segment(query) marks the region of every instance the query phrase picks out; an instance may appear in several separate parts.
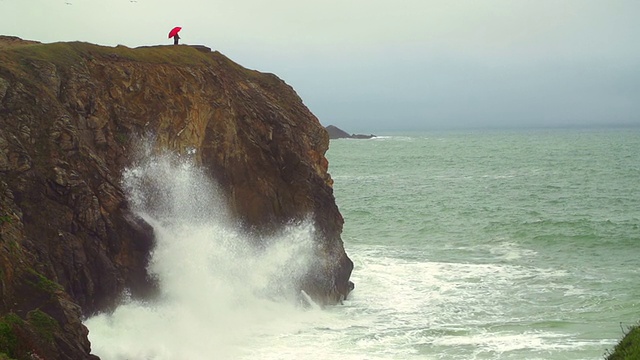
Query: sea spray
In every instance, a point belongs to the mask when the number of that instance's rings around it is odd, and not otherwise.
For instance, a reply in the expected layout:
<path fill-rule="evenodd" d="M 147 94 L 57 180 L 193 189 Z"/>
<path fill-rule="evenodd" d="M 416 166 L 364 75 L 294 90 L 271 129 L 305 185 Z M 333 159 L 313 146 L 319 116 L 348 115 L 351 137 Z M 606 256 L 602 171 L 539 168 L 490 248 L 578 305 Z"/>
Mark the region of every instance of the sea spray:
<path fill-rule="evenodd" d="M 126 299 L 115 311 L 90 318 L 85 323 L 89 329 L 93 352 L 105 360 L 126 359 L 188 359 L 237 358 L 243 355 L 243 346 L 253 336 L 277 331 L 283 318 L 299 316 L 304 311 L 295 303 L 300 300 L 295 285 L 307 270 L 314 250 L 314 228 L 309 222 L 288 226 L 277 236 L 260 240 L 264 246 L 256 247 L 255 242 L 233 226 L 223 199 L 215 184 L 188 158 L 169 153 L 154 155 L 146 148 L 141 160 L 123 173 L 123 186 L 134 211 L 153 226 L 157 244 L 150 257 L 149 273 L 157 279 L 160 290 L 158 298 L 145 302 Z"/>

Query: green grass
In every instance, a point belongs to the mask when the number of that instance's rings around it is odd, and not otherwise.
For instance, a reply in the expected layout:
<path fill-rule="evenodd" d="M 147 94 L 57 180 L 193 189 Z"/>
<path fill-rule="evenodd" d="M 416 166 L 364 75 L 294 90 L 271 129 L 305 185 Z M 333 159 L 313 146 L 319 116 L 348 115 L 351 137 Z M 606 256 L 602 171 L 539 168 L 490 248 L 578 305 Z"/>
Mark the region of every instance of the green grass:
<path fill-rule="evenodd" d="M 47 61 L 59 66 L 68 67 L 78 63 L 82 60 L 90 60 L 98 57 L 110 59 L 116 61 L 120 59 L 150 63 L 180 65 L 196 65 L 213 60 L 206 54 L 188 46 L 159 46 L 132 48 L 120 45 L 115 47 L 109 47 L 80 42 L 59 42 L 47 44 L 32 44 L 7 48 L 0 51 L 6 56 L 21 59 L 29 59 Z"/>
<path fill-rule="evenodd" d="M 33 269 L 29 269 L 28 271 L 35 279 L 35 281 L 27 281 L 30 285 L 43 291 L 49 293 L 55 293 L 55 292 L 63 289 L 61 285 L 49 279 L 40 273 Z"/>
<path fill-rule="evenodd" d="M 4 360 L 3 357 L 4 355 L 5 359 L 10 359 L 15 356 L 15 352 L 17 349 L 18 343 L 18 339 L 15 333 L 15 328 L 22 325 L 24 323 L 22 319 L 13 313 L 10 313 L 0 318 L 0 360 Z"/>
<path fill-rule="evenodd" d="M 616 345 L 614 349 L 611 353 L 607 355 L 606 360 L 636 360 L 640 359 L 640 326 L 636 325 L 629 328 L 628 332 L 626 334 L 622 340 Z"/>
<path fill-rule="evenodd" d="M 117 143 L 121 145 L 125 145 L 127 142 L 127 135 L 124 133 L 116 133 L 114 137 Z"/>
<path fill-rule="evenodd" d="M 229 59 L 218 52 L 202 52 L 187 45 L 162 45 L 131 48 L 121 45 L 114 47 L 101 46 L 84 42 L 58 42 L 46 44 L 38 43 L 4 48 L 0 48 L 0 64 L 14 70 L 21 67 L 26 73 L 30 73 L 28 60 L 39 60 L 49 62 L 59 67 L 66 68 L 80 64 L 84 61 L 90 61 L 97 58 L 115 61 L 121 60 L 157 64 L 164 64 L 184 66 L 190 66 L 207 64 L 215 66 L 222 64 L 242 73 L 245 77 L 265 80 L 264 74 L 254 70 L 247 69 Z M 266 81 L 275 81 L 275 78 Z"/>
<path fill-rule="evenodd" d="M 24 334 L 30 328 L 37 334 L 39 339 L 53 343 L 54 341 L 54 334 L 60 330 L 60 326 L 57 321 L 47 314 L 40 310 L 36 309 L 31 311 L 27 314 L 27 322 L 14 313 L 8 313 L 0 318 L 0 360 L 12 360 L 18 357 L 22 357 L 21 353 L 24 349 L 25 345 L 18 334 Z"/>
<path fill-rule="evenodd" d="M 54 333 L 60 328 L 57 321 L 47 314 L 38 309 L 30 311 L 27 315 L 27 320 L 30 325 L 36 330 L 41 337 L 49 341 L 49 342 L 53 342 L 54 338 Z"/>

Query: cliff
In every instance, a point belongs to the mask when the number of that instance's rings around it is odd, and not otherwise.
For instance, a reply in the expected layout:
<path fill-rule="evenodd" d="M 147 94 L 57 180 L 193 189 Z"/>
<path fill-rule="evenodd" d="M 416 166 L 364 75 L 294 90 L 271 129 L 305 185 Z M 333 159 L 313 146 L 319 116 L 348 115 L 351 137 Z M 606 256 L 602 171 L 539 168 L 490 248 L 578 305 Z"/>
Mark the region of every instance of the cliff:
<path fill-rule="evenodd" d="M 184 153 L 188 150 L 225 192 L 232 214 L 248 232 L 258 235 L 277 231 L 283 224 L 311 216 L 316 226 L 317 262 L 300 287 L 318 301 L 327 304 L 338 303 L 350 290 L 349 279 L 353 264 L 347 256 L 340 238 L 343 222 L 333 197 L 332 183 L 325 154 L 329 144 L 328 134 L 290 86 L 275 76 L 245 69 L 221 54 L 187 46 L 165 46 L 138 48 L 104 47 L 79 42 L 42 44 L 0 36 L 0 354 L 11 358 L 82 359 L 93 358 L 81 317 L 113 307 L 124 289 L 129 289 L 134 297 L 151 296 L 156 286 L 146 273 L 147 257 L 154 244 L 153 228 L 131 212 L 121 187 L 122 169 L 131 164 L 134 145 L 141 135 L 153 134 L 156 148 Z"/>

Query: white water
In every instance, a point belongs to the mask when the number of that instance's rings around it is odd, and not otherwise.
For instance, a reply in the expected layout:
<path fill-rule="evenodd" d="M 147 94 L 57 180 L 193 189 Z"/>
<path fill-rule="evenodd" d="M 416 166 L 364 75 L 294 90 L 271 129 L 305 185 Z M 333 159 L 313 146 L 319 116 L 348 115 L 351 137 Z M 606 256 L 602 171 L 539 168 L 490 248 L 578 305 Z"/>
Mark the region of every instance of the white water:
<path fill-rule="evenodd" d="M 158 243 L 149 269 L 161 281 L 162 299 L 145 304 L 128 301 L 112 313 L 87 320 L 94 352 L 106 360 L 137 359 L 290 359 L 391 360 L 395 359 L 600 360 L 622 335 L 619 324 L 634 324 L 638 318 L 638 241 L 637 152 L 638 134 L 534 134 L 508 134 L 451 136 L 433 141 L 420 137 L 385 138 L 372 141 L 337 141 L 328 155 L 337 200 L 345 220 L 344 241 L 355 266 L 352 279 L 357 286 L 344 305 L 322 309 L 299 306 L 301 297 L 293 289 L 293 281 L 305 267 L 314 229 L 307 224 L 292 226 L 277 238 L 267 239 L 272 245 L 258 252 L 230 222 L 213 184 L 187 162 L 169 157 L 156 158 L 132 168 L 125 176 L 131 201 L 157 231 Z"/>
<path fill-rule="evenodd" d="M 124 172 L 124 184 L 134 210 L 154 227 L 157 243 L 151 257 L 149 271 L 159 282 L 161 294 L 159 299 L 146 303 L 126 299 L 112 314 L 104 314 L 88 319 L 85 323 L 89 329 L 93 352 L 105 360 L 128 359 L 225 359 L 242 357 L 252 338 L 279 333 L 288 326 L 298 326 L 322 313 L 317 309 L 302 309 L 293 284 L 306 270 L 313 248 L 313 227 L 308 224 L 292 225 L 276 237 L 262 240 L 263 245 L 259 249 L 229 222 L 224 204 L 213 183 L 187 159 L 171 155 L 151 156 L 147 154 L 147 160 Z M 299 320 L 291 323 L 291 317 Z"/>
<path fill-rule="evenodd" d="M 353 275 L 358 288 L 343 306 L 322 310 L 316 306 L 301 306 L 309 297 L 294 290 L 295 279 L 305 272 L 313 250 L 313 228 L 310 224 L 292 225 L 277 237 L 261 240 L 270 245 L 257 249 L 230 221 L 223 201 L 214 184 L 187 159 L 167 154 L 155 157 L 147 154 L 144 161 L 124 173 L 124 184 L 134 210 L 154 227 L 157 243 L 149 264 L 149 272 L 157 277 L 161 292 L 160 298 L 151 302 L 140 302 L 125 298 L 113 313 L 99 315 L 87 320 L 93 352 L 105 360 L 143 359 L 148 360 L 207 359 L 452 359 L 462 356 L 469 359 L 500 358 L 503 353 L 528 354 L 534 347 L 539 352 L 565 346 L 579 348 L 585 344 L 567 342 L 560 333 L 536 330 L 524 333 L 511 331 L 509 321 L 517 324 L 525 315 L 513 310 L 518 302 L 527 304 L 526 294 L 512 293 L 512 284 L 521 282 L 540 287 L 538 291 L 563 293 L 573 289 L 553 288 L 554 279 L 567 275 L 561 272 L 516 266 L 460 264 L 429 261 L 424 254 L 416 253 L 417 259 L 407 260 L 383 247 L 369 246 L 354 249 L 353 256 L 358 271 Z M 492 249 L 507 258 L 519 257 L 519 248 L 509 244 Z M 507 305 L 508 310 L 495 304 Z M 477 329 L 476 323 L 486 325 Z"/>

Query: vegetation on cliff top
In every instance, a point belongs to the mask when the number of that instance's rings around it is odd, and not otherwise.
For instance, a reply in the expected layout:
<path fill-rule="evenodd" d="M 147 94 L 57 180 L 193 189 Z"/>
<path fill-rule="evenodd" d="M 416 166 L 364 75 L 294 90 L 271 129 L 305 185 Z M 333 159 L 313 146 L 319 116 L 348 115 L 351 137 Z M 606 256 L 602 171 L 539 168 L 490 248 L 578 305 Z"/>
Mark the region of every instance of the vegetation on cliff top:
<path fill-rule="evenodd" d="M 121 45 L 114 47 L 108 47 L 82 42 L 59 42 L 46 44 L 39 43 L 16 46 L 4 48 L 0 48 L 0 54 L 5 60 L 14 59 L 31 59 L 49 62 L 58 66 L 69 67 L 76 64 L 83 59 L 90 60 L 94 57 L 106 57 L 115 61 L 124 60 L 156 64 L 187 66 L 192 66 L 222 62 L 227 66 L 231 67 L 238 71 L 244 72 L 248 78 L 266 75 L 257 71 L 247 69 L 232 61 L 220 53 L 216 52 L 209 53 L 200 51 L 194 47 L 186 45 L 174 46 L 150 46 L 131 48 Z M 7 62 L 3 61 L 6 67 Z"/>
<path fill-rule="evenodd" d="M 3 52 L 15 54 L 19 58 L 28 58 L 46 61 L 59 65 L 64 65 L 68 66 L 76 64 L 80 59 L 88 55 L 99 56 L 107 56 L 116 60 L 119 58 L 136 61 L 143 61 L 149 63 L 184 65 L 196 65 L 208 60 L 207 57 L 196 49 L 185 46 L 172 47 L 166 46 L 147 47 L 134 49 L 125 46 L 107 47 L 81 42 L 58 42 L 60 43 L 42 44 L 29 44 L 3 49 Z"/>
<path fill-rule="evenodd" d="M 630 328 L 624 337 L 615 347 L 613 351 L 607 356 L 606 360 L 635 360 L 640 359 L 640 325 L 637 325 Z"/>

